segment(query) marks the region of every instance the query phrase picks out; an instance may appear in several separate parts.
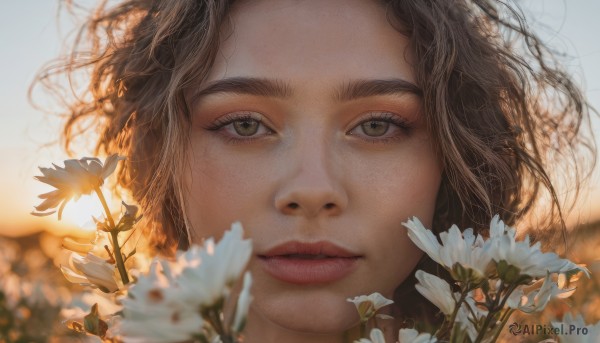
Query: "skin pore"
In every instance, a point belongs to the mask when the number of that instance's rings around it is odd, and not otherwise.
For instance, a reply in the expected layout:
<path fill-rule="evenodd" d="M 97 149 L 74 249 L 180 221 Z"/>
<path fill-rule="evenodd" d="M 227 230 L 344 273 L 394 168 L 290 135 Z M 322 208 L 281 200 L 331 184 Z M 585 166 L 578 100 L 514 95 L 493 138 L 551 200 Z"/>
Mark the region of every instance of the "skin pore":
<path fill-rule="evenodd" d="M 420 111 L 420 99 L 411 68 L 407 40 L 388 23 L 384 7 L 376 1 L 354 0 L 313 1 L 240 1 L 233 6 L 229 21 L 224 24 L 220 52 L 209 76 L 188 98 L 192 119 L 190 138 L 190 170 L 185 176 L 185 206 L 195 244 L 209 236 L 220 237 L 233 221 L 241 221 L 254 246 L 254 253 L 249 266 L 254 280 L 252 291 L 254 297 L 246 329 L 247 342 L 329 343 L 342 342 L 343 332 L 359 324 L 357 312 L 347 298 L 378 291 L 390 299 L 395 288 L 411 273 L 422 253 L 410 242 L 402 223 L 414 215 L 430 226 L 440 182 L 441 166 Z M 275 246 L 292 241 L 310 243 L 327 241 L 360 256 L 350 274 L 334 282 L 302 285 L 278 280 L 266 272 L 259 256 Z"/>

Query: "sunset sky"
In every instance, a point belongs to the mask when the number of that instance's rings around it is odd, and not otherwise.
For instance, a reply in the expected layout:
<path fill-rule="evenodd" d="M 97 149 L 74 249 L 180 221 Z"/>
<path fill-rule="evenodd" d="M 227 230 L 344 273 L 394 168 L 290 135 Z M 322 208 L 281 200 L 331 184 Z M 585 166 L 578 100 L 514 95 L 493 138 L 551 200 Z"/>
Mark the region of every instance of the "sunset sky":
<path fill-rule="evenodd" d="M 38 202 L 36 195 L 51 189 L 33 179 L 39 165 L 48 166 L 53 162 L 59 162 L 67 158 L 56 143 L 49 146 L 43 145 L 57 140 L 60 124 L 58 118 L 44 114 L 30 105 L 27 99 L 28 88 L 34 76 L 44 63 L 57 56 L 62 50 L 61 43 L 73 26 L 66 14 L 61 17 L 61 28 L 57 24 L 58 1 L 20 1 L 4 2 L 0 14 L 0 131 L 0 192 L 0 234 L 14 235 L 25 230 L 32 230 L 55 221 L 55 217 L 49 220 L 32 217 L 29 213 Z M 529 15 L 530 23 L 543 37 L 560 50 L 568 53 L 567 64 L 570 69 L 584 85 L 589 101 L 600 110 L 600 24 L 596 17 L 600 12 L 600 0 L 561 1 L 557 0 L 528 0 L 521 2 Z M 600 217 L 600 172 L 596 171 L 591 182 L 590 194 L 580 201 L 579 210 L 573 215 L 583 221 Z M 600 120 L 593 118 L 596 133 L 600 131 Z"/>

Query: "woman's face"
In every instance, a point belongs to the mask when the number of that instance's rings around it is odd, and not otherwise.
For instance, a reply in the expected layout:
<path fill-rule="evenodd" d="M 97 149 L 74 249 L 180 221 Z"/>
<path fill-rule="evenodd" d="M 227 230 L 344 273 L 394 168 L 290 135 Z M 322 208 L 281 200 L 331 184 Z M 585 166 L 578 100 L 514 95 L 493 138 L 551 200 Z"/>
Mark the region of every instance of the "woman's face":
<path fill-rule="evenodd" d="M 391 299 L 394 290 L 415 267 L 422 254 L 409 240 L 402 222 L 415 215 L 430 225 L 440 181 L 441 168 L 421 113 L 421 100 L 417 93 L 406 39 L 388 23 L 384 9 L 376 1 L 247 1 L 236 4 L 232 9 L 229 23 L 224 24 L 220 51 L 208 79 L 188 98 L 192 111 L 190 169 L 186 176 L 186 209 L 195 243 L 208 236 L 220 237 L 233 221 L 241 221 L 254 246 L 250 267 L 254 278 L 252 312 L 249 325 L 254 322 L 272 323 L 286 329 L 310 332 L 338 332 L 358 323 L 357 312 L 347 298 L 378 291 Z"/>

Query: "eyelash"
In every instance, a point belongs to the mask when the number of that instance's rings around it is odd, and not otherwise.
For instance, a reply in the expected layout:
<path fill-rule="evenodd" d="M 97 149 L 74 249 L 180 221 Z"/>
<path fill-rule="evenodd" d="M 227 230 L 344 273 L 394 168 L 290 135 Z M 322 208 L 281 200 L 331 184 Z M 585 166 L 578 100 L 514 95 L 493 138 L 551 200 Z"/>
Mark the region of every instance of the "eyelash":
<path fill-rule="evenodd" d="M 402 131 L 405 136 L 410 134 L 412 130 L 412 124 L 405 119 L 393 114 L 389 112 L 374 112 L 369 114 L 369 118 L 363 120 L 358 123 L 349 131 L 346 134 L 355 136 L 351 132 L 363 124 L 372 121 L 379 121 L 389 123 L 395 126 Z M 204 129 L 211 131 L 219 131 L 223 129 L 227 126 L 237 121 L 252 120 L 257 122 L 260 126 L 262 122 L 262 116 L 254 114 L 253 112 L 244 112 L 242 113 L 232 113 L 224 115 L 208 126 Z M 265 125 L 263 125 L 269 132 L 265 134 L 243 138 L 229 135 L 225 135 L 227 139 L 227 143 L 237 144 L 238 143 L 249 143 L 274 133 L 273 130 Z M 368 138 L 368 136 L 362 136 L 358 138 L 371 143 L 388 143 L 402 138 L 403 135 L 397 135 L 393 137 L 381 138 Z"/>

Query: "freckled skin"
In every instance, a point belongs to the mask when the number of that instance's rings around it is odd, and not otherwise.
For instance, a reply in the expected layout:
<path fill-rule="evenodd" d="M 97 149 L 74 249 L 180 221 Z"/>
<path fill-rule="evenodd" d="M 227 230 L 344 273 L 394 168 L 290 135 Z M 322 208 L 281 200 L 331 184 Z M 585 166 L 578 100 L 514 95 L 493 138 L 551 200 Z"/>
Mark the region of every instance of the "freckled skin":
<path fill-rule="evenodd" d="M 420 99 L 412 94 L 381 95 L 342 101 L 332 96 L 340 86 L 352 80 L 403 79 L 414 83 L 414 76 L 408 60 L 407 40 L 386 21 L 384 9 L 377 2 L 356 0 L 304 1 L 246 1 L 235 4 L 231 12 L 231 27 L 225 25 L 221 50 L 206 83 L 230 77 L 255 77 L 281 80 L 289 86 L 292 95 L 285 98 L 226 93 L 209 95 L 194 104 L 189 171 L 185 176 L 187 212 L 195 243 L 208 236 L 220 237 L 233 221 L 240 220 L 258 253 L 290 240 L 311 241 L 327 240 L 364 256 L 351 274 L 334 283 L 315 285 L 297 285 L 279 281 L 265 273 L 255 255 L 249 264 L 254 280 L 252 288 L 253 300 L 247 327 L 247 342 L 341 342 L 342 332 L 358 324 L 357 311 L 347 298 L 378 291 L 390 299 L 394 290 L 411 272 L 422 254 L 410 241 L 401 223 L 416 215 L 427 225 L 431 224 L 435 201 L 440 182 L 441 168 L 420 113 Z M 206 130 L 226 114 L 251 112 L 262 119 L 255 136 L 240 136 L 232 124 L 216 130 Z M 392 123 L 384 136 L 371 137 L 361 123 L 384 111 L 411 124 L 407 131 Z"/>

